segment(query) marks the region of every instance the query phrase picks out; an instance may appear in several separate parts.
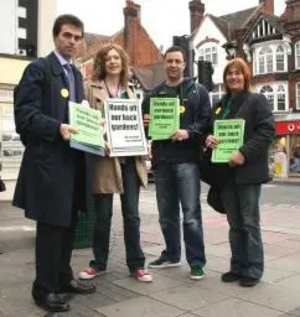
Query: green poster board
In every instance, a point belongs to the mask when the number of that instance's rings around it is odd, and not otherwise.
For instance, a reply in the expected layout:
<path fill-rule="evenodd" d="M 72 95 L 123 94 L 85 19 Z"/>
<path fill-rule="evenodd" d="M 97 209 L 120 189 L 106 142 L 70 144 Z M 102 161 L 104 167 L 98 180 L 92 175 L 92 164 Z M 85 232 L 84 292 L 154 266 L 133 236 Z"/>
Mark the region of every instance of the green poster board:
<path fill-rule="evenodd" d="M 103 134 L 102 119 L 101 112 L 82 105 L 73 102 L 69 102 L 69 119 L 70 125 L 78 129 L 79 132 L 71 135 L 70 146 L 78 149 L 96 154 L 103 155 L 103 151 L 104 143 Z"/>
<path fill-rule="evenodd" d="M 149 128 L 149 135 L 152 140 L 162 140 L 169 139 L 171 135 L 175 130 L 179 129 L 179 98 L 150 98 L 150 119 L 151 117 Z"/>
<path fill-rule="evenodd" d="M 224 163 L 228 162 L 231 155 L 235 152 L 243 145 L 245 121 L 242 119 L 229 119 L 227 120 L 216 120 L 214 123 L 214 135 L 218 141 L 218 147 L 215 149 L 213 149 L 212 156 L 212 163 Z"/>

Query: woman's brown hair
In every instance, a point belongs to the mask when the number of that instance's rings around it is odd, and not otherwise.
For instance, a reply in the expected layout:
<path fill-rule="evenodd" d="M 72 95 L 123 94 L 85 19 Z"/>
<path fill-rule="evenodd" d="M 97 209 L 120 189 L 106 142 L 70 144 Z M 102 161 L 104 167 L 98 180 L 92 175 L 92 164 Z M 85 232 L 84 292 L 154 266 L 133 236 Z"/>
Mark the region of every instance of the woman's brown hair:
<path fill-rule="evenodd" d="M 252 90 L 251 83 L 252 75 L 251 77 L 251 72 L 246 62 L 241 58 L 235 58 L 231 60 L 230 60 L 226 66 L 223 73 L 223 81 L 226 92 L 230 94 L 230 90 L 226 82 L 226 77 L 229 70 L 234 67 L 235 68 L 239 69 L 243 73 L 244 81 L 244 90 L 246 90 L 250 92 Z"/>
<path fill-rule="evenodd" d="M 114 43 L 109 43 L 104 45 L 103 45 L 99 50 L 95 57 L 93 67 L 93 79 L 104 80 L 106 76 L 105 66 L 106 58 L 108 54 L 108 52 L 112 50 L 113 49 L 117 51 L 120 56 L 122 63 L 122 70 L 120 74 L 120 83 L 124 88 L 128 88 L 129 76 L 129 60 L 128 56 L 122 47 Z"/>

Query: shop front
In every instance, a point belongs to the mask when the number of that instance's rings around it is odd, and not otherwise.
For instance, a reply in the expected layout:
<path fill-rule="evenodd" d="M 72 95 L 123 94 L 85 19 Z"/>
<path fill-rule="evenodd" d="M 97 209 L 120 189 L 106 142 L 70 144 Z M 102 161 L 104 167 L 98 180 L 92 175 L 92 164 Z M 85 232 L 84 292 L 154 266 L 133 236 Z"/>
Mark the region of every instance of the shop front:
<path fill-rule="evenodd" d="M 0 85 L 0 158 L 2 166 L 1 177 L 4 179 L 16 179 L 19 170 L 20 164 L 24 149 L 19 137 L 15 130 L 14 118 L 13 109 L 13 87 L 8 86 L 4 87 Z"/>
<path fill-rule="evenodd" d="M 273 148 L 271 152 L 271 165 L 273 168 L 274 175 L 280 177 L 300 177 L 300 120 L 291 121 L 275 122 L 276 136 Z"/>

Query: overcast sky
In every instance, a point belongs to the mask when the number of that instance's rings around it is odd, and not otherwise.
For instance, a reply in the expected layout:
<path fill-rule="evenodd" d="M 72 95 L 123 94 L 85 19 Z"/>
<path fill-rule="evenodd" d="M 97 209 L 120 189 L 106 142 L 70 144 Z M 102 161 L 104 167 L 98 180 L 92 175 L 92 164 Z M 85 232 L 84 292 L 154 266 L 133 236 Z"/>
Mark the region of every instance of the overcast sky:
<path fill-rule="evenodd" d="M 141 15 L 142 23 L 158 47 L 163 44 L 165 50 L 171 43 L 173 35 L 180 35 L 189 34 L 190 28 L 188 4 L 190 0 L 135 0 L 135 2 L 141 5 Z M 84 21 L 85 25 L 86 31 L 107 35 L 111 35 L 120 30 L 124 25 L 123 9 L 127 0 L 57 0 L 58 14 L 65 13 L 72 13 L 78 16 Z M 206 12 L 217 16 L 252 7 L 258 5 L 259 0 L 201 0 L 206 6 Z M 285 4 L 285 0 L 274 0 L 275 6 L 275 13 L 279 15 L 284 12 Z"/>

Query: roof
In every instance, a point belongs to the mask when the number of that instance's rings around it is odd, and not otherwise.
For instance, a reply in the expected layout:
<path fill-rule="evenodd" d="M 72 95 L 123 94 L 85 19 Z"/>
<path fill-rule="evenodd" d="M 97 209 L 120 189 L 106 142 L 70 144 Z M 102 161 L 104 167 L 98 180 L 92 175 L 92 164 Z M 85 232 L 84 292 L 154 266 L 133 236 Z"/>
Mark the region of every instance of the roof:
<path fill-rule="evenodd" d="M 274 27 L 274 29 L 278 31 L 282 35 L 286 33 L 285 29 L 284 28 L 280 22 L 280 17 L 278 17 L 274 15 L 268 14 L 264 12 L 261 12 L 258 16 L 252 23 L 248 28 L 246 32 L 243 37 L 242 41 L 246 41 L 260 22 L 262 20 L 266 20 L 270 25 Z"/>
<path fill-rule="evenodd" d="M 86 32 L 84 35 L 84 39 L 80 48 L 79 49 L 77 57 L 81 57 L 84 61 L 88 59 L 96 53 L 99 48 L 99 45 L 103 45 L 103 43 L 109 41 L 110 37 L 110 36 L 92 33 Z"/>
<path fill-rule="evenodd" d="M 230 29 L 233 30 L 241 29 L 245 27 L 253 17 L 257 11 L 258 12 L 262 7 L 263 6 L 256 6 L 254 7 L 233 13 L 221 16 L 220 18 L 221 18 L 228 21 L 229 24 L 230 22 Z"/>
<path fill-rule="evenodd" d="M 217 17 L 213 15 L 209 14 L 206 16 L 209 16 L 219 29 L 221 31 L 225 38 L 230 39 L 231 33 L 234 30 L 242 29 L 245 28 L 255 15 L 257 13 L 261 10 L 262 7 L 263 6 L 259 5 L 254 7 L 239 11 L 229 14 Z"/>
<path fill-rule="evenodd" d="M 164 65 L 163 61 L 162 63 L 158 63 L 150 65 L 143 67 L 134 67 L 133 66 L 132 71 L 134 75 L 138 80 L 141 84 L 144 89 L 148 91 L 151 90 L 165 79 Z"/>
<path fill-rule="evenodd" d="M 100 42 L 108 40 L 110 37 L 110 36 L 86 32 L 84 35 L 84 41 L 86 45 L 87 49 L 88 48 L 98 42 Z"/>

